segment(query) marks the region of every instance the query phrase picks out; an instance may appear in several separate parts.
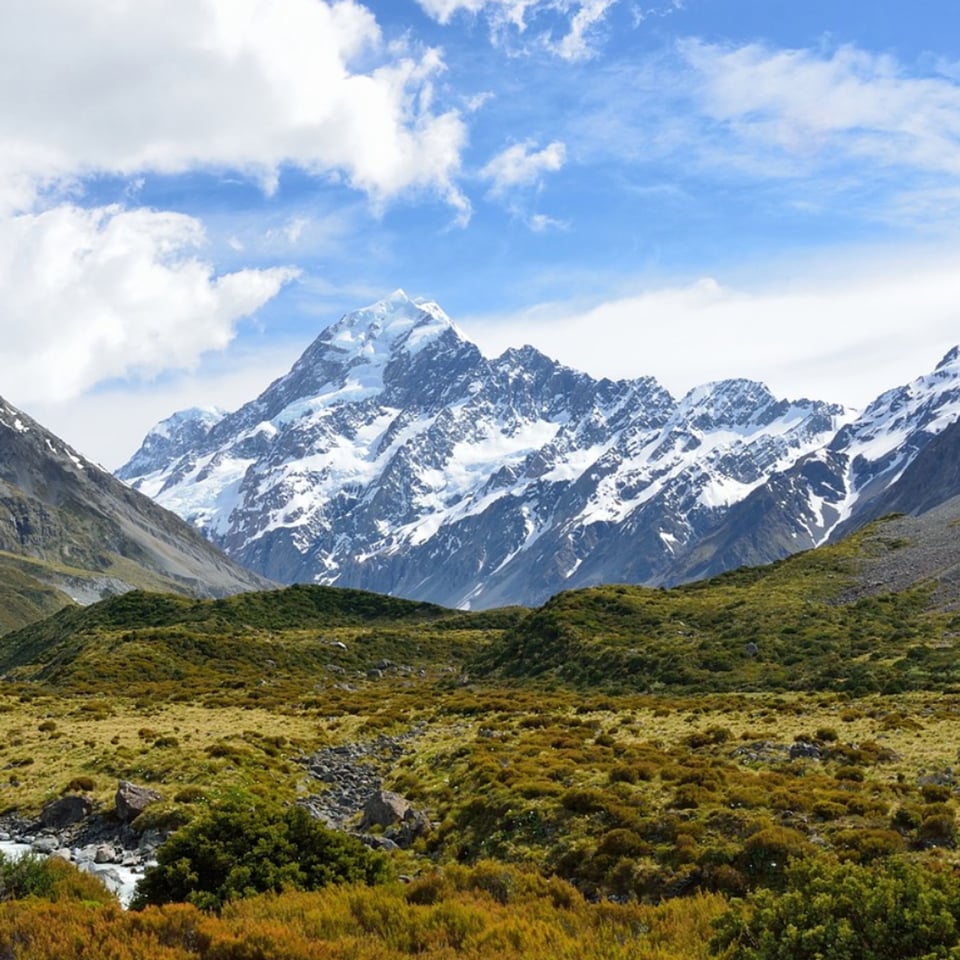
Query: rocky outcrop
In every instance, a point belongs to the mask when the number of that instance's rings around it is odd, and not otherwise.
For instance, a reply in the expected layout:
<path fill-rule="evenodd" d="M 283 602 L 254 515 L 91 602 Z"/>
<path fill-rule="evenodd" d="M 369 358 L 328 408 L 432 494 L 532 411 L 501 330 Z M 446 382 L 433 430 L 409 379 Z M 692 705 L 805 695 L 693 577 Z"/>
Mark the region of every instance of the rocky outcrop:
<path fill-rule="evenodd" d="M 405 742 L 419 734 L 421 729 L 416 728 L 403 736 L 394 738 L 382 735 L 375 740 L 365 743 L 354 743 L 322 749 L 303 761 L 312 776 L 325 785 L 327 789 L 298 801 L 314 816 L 333 828 L 357 833 L 363 839 L 373 845 L 388 849 L 396 846 L 407 847 L 433 827 L 425 812 L 418 810 L 404 797 L 383 788 L 382 778 L 403 754 Z M 371 835 L 365 831 L 378 831 Z"/>

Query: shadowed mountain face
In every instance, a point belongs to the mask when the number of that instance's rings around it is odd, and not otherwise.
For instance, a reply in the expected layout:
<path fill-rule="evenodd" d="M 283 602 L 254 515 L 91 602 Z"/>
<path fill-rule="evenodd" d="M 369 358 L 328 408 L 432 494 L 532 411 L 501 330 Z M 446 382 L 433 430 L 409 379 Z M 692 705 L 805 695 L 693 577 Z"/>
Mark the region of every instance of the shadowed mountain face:
<path fill-rule="evenodd" d="M 270 581 L 249 572 L 224 556 L 186 523 L 94 465 L 12 405 L 0 400 L 0 566 L 3 570 L 3 594 L 8 604 L 0 625 L 5 630 L 74 600 L 84 603 L 136 587 L 159 589 L 199 596 L 218 596 L 268 586 Z"/>
<path fill-rule="evenodd" d="M 486 360 L 435 304 L 412 301 L 399 291 L 390 298 L 346 316 L 323 332 L 288 373 L 235 413 L 185 411 L 159 424 L 118 475 L 192 523 L 233 558 L 277 581 L 335 584 L 464 607 L 536 604 L 562 589 L 614 582 L 665 584 L 707 575 L 745 563 L 767 562 L 824 541 L 896 481 L 918 452 L 960 414 L 960 363 L 953 353 L 929 376 L 879 397 L 859 418 L 837 406 L 817 401 L 777 399 L 760 383 L 735 379 L 705 385 L 676 400 L 653 379 L 601 381 L 562 366 L 528 346 Z"/>

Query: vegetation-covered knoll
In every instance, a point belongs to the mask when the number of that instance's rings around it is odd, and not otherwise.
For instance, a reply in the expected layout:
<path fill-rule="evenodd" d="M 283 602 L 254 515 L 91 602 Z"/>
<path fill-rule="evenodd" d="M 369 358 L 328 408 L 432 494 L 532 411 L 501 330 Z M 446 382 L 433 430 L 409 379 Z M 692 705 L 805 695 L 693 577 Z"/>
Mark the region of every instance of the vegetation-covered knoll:
<path fill-rule="evenodd" d="M 432 605 L 359 591 L 317 586 L 298 585 L 274 591 L 241 594 L 219 600 L 192 600 L 171 595 L 130 592 L 85 608 L 66 608 L 52 617 L 4 637 L 0 647 L 0 669 L 18 679 L 40 680 L 63 688 L 100 690 L 112 681 L 127 692 L 176 682 L 183 689 L 207 692 L 229 682 L 232 687 L 261 686 L 297 677 L 304 681 L 334 674 L 352 676 L 387 660 L 392 667 L 459 669 L 486 639 L 517 620 L 521 612 L 467 614 Z"/>
<path fill-rule="evenodd" d="M 892 553 L 904 547 L 904 540 L 883 535 L 883 522 L 836 545 L 797 555 L 766 567 L 746 568 L 711 579 L 666 590 L 621 585 L 597 587 L 560 594 L 518 624 L 482 656 L 482 669 L 492 676 L 541 679 L 609 690 L 749 691 L 779 689 L 842 690 L 854 693 L 952 687 L 960 681 L 960 665 L 952 648 L 960 618 L 932 607 L 930 585 L 914 585 L 911 589 L 845 598 L 845 594 L 860 582 L 859 573 L 865 554 Z"/>

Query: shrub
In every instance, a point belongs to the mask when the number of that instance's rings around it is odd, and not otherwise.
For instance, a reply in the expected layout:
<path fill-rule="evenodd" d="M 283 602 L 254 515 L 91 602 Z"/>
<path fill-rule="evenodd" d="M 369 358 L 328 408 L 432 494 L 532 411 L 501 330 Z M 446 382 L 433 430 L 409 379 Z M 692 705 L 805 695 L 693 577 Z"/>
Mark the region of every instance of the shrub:
<path fill-rule="evenodd" d="M 952 791 L 950 787 L 938 784 L 924 784 L 921 789 L 921 794 L 925 804 L 940 803 L 947 803 L 952 797 Z"/>
<path fill-rule="evenodd" d="M 776 882 L 784 875 L 789 861 L 808 855 L 814 849 L 808 840 L 798 831 L 787 827 L 771 826 L 760 830 L 747 838 L 739 864 L 743 872 L 755 881 L 770 883 Z"/>
<path fill-rule="evenodd" d="M 922 845 L 929 846 L 951 847 L 955 845 L 957 829 L 955 819 L 952 814 L 934 814 L 925 818 L 920 825 L 917 836 L 918 840 Z"/>
<path fill-rule="evenodd" d="M 902 836 L 894 830 L 874 828 L 858 828 L 839 832 L 834 839 L 836 846 L 843 849 L 849 857 L 864 863 L 883 857 L 889 856 L 903 851 L 905 844 Z"/>
<path fill-rule="evenodd" d="M 287 887 L 309 891 L 337 882 L 378 882 L 388 878 L 386 859 L 349 836 L 328 830 L 300 807 L 282 808 L 235 799 L 174 833 L 158 850 L 156 867 L 149 868 L 138 885 L 133 907 L 176 902 L 190 902 L 204 909 L 220 909 L 227 901 L 259 892 L 280 891 Z"/>
<path fill-rule="evenodd" d="M 90 902 L 107 903 L 114 898 L 97 878 L 82 873 L 70 864 L 57 858 L 48 858 L 29 853 L 17 858 L 8 858 L 0 854 L 0 901 L 36 898 L 53 901 L 65 899 L 80 899 Z"/>
<path fill-rule="evenodd" d="M 951 874 L 896 859 L 867 866 L 818 858 L 797 863 L 788 870 L 786 891 L 779 895 L 767 890 L 756 891 L 722 917 L 711 949 L 728 960 L 819 960 L 823 958 L 855 958 L 859 960 L 902 960 L 954 956 L 960 918 L 960 884 Z"/>

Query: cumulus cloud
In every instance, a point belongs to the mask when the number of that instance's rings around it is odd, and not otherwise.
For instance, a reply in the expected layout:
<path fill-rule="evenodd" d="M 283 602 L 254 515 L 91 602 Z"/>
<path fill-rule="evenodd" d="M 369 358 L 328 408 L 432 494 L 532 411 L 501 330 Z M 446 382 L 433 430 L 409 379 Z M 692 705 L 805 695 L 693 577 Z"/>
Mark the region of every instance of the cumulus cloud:
<path fill-rule="evenodd" d="M 490 194 L 495 197 L 503 197 L 516 188 L 527 187 L 537 184 L 544 173 L 555 172 L 563 167 L 566 157 L 565 144 L 559 141 L 552 142 L 542 149 L 536 150 L 533 141 L 525 141 L 507 147 L 488 162 L 480 172 L 482 178 L 491 182 Z"/>
<path fill-rule="evenodd" d="M 186 215 L 146 210 L 126 211 L 114 206 L 91 209 L 62 205 L 38 214 L 25 214 L 0 220 L 0 289 L 4 290 L 0 327 L 0 380 L 4 396 L 18 404 L 64 401 L 107 379 L 134 376 L 148 378 L 164 370 L 193 368 L 205 351 L 224 349 L 232 340 L 237 322 L 257 310 L 297 274 L 289 268 L 244 270 L 216 277 L 211 265 L 195 256 L 204 239 L 201 223 Z"/>
<path fill-rule="evenodd" d="M 455 184 L 467 131 L 458 111 L 435 109 L 434 80 L 445 68 L 436 50 L 399 52 L 384 44 L 374 16 L 355 0 L 286 0 L 282 3 L 238 0 L 34 0 L 24 4 L 6 4 L 0 24 L 0 205 L 24 211 L 39 189 L 93 173 L 181 172 L 199 167 L 243 170 L 271 190 L 284 164 L 318 175 L 336 175 L 380 202 L 412 189 L 437 191 L 465 217 L 468 205 Z"/>
<path fill-rule="evenodd" d="M 425 12 L 443 24 L 449 23 L 454 16 L 460 12 L 485 16 L 490 25 L 492 35 L 495 41 L 501 40 L 512 31 L 523 35 L 531 24 L 545 25 L 544 31 L 537 31 L 532 46 L 544 48 L 566 60 L 573 61 L 589 59 L 596 52 L 593 43 L 595 33 L 609 11 L 619 0 L 417 0 Z M 557 39 L 557 25 L 562 25 L 566 32 Z"/>

